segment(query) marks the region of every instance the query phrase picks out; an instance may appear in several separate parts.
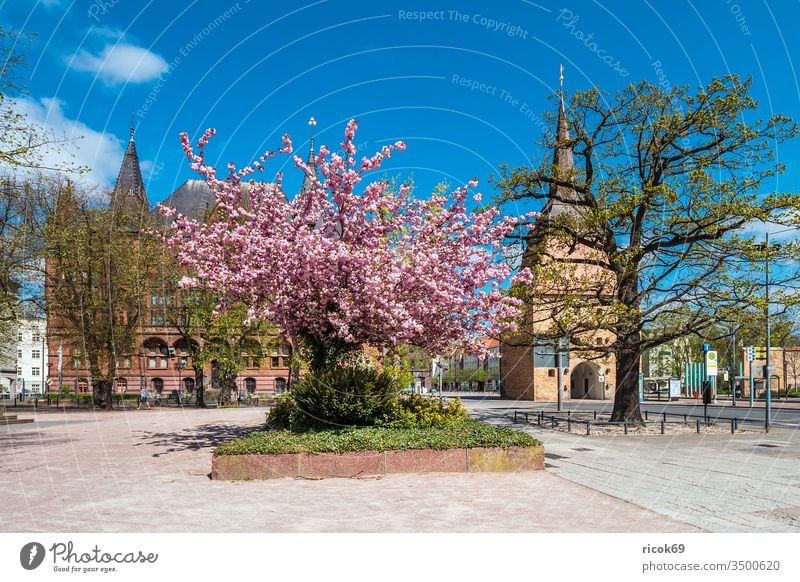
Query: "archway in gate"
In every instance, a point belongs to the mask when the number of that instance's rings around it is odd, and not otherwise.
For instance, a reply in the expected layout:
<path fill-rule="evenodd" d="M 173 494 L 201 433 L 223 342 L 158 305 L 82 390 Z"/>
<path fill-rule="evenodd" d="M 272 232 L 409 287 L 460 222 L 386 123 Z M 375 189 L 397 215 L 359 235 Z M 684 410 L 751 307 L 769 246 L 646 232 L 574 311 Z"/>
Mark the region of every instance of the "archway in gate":
<path fill-rule="evenodd" d="M 603 396 L 603 386 L 600 380 L 600 369 L 599 365 L 589 362 L 581 362 L 572 371 L 570 377 L 570 395 L 572 399 L 580 399 L 584 398 L 593 399 L 601 399 Z"/>

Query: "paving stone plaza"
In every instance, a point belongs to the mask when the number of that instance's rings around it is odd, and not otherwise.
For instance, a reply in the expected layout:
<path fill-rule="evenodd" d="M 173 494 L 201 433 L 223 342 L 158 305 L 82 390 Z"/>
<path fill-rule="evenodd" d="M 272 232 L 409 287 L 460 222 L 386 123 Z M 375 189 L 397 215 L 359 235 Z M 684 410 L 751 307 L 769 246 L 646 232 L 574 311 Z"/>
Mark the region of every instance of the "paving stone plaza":
<path fill-rule="evenodd" d="M 177 408 L 107 413 L 82 410 L 39 410 L 33 423 L 0 427 L 0 481 L 6 496 L 0 519 L 0 531 L 11 532 L 489 532 L 800 532 L 800 484 L 796 470 L 800 448 L 795 429 L 778 428 L 767 434 L 624 437 L 586 437 L 530 427 L 524 428 L 545 443 L 548 470 L 514 474 L 462 474 L 392 475 L 377 479 L 213 481 L 209 478 L 212 449 L 225 440 L 258 428 L 264 421 L 264 408 L 198 410 Z M 474 416 L 497 423 L 510 423 L 507 407 L 526 405 L 497 399 L 467 399 Z"/>

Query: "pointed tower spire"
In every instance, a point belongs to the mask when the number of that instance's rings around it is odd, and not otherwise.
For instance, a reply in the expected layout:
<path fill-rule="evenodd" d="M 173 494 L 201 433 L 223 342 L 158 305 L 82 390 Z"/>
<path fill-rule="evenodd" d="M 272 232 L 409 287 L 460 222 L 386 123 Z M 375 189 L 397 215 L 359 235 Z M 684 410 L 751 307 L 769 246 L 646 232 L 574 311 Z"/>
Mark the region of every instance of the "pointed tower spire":
<path fill-rule="evenodd" d="M 145 188 L 142 178 L 140 164 L 135 144 L 135 127 L 132 118 L 130 129 L 130 136 L 128 144 L 111 197 L 111 208 L 118 212 L 139 212 L 147 209 L 148 205 Z"/>
<path fill-rule="evenodd" d="M 563 181 L 571 180 L 571 176 L 574 169 L 573 147 L 569 144 L 570 138 L 566 113 L 563 85 L 564 78 L 563 73 L 563 65 L 560 65 L 560 74 L 559 108 L 557 117 L 556 140 L 553 162 L 554 176 Z M 550 188 L 549 198 L 543 209 L 543 213 L 553 216 L 563 213 L 577 214 L 580 209 L 576 206 L 567 202 L 571 200 L 577 201 L 579 197 L 576 191 L 571 187 L 553 184 Z"/>
<path fill-rule="evenodd" d="M 306 163 L 309 168 L 313 171 L 313 175 L 317 177 L 316 157 L 314 147 L 314 141 L 313 128 L 317 123 L 313 116 L 308 120 L 308 124 L 311 128 L 310 145 L 309 152 Z M 311 175 L 306 174 L 302 183 L 301 192 L 305 192 L 311 190 L 314 186 L 314 181 Z"/>

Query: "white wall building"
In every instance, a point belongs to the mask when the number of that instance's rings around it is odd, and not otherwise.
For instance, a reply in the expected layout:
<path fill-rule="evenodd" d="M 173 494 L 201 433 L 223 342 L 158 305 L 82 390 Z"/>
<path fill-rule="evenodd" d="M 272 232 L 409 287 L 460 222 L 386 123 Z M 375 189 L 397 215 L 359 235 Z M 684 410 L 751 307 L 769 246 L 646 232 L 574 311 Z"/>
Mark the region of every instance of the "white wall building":
<path fill-rule="evenodd" d="M 16 357 L 17 375 L 13 390 L 13 394 L 29 394 L 33 395 L 46 393 L 47 389 L 48 370 L 47 365 L 47 345 L 45 340 L 46 322 L 44 318 L 24 317 L 19 319 L 16 334 Z"/>

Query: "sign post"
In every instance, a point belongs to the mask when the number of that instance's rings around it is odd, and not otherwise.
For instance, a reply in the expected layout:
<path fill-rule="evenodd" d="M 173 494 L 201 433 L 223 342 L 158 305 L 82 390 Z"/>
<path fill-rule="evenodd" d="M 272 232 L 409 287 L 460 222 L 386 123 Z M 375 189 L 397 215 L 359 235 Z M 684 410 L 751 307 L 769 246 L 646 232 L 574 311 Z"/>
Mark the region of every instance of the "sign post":
<path fill-rule="evenodd" d="M 714 387 L 716 386 L 716 377 L 718 373 L 718 363 L 717 352 L 713 350 L 707 350 L 705 353 L 704 365 L 705 369 L 704 380 L 711 382 L 711 377 L 715 381 L 710 385 Z M 716 402 L 716 391 L 712 389 L 712 401 Z"/>
<path fill-rule="evenodd" d="M 753 362 L 755 358 L 755 350 L 754 346 L 748 346 L 746 349 L 746 357 L 748 361 L 749 377 L 749 386 L 748 384 L 749 392 L 749 407 L 752 408 L 754 404 L 754 395 L 753 372 Z"/>

